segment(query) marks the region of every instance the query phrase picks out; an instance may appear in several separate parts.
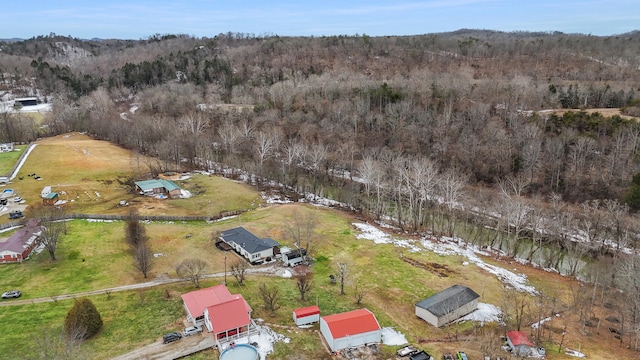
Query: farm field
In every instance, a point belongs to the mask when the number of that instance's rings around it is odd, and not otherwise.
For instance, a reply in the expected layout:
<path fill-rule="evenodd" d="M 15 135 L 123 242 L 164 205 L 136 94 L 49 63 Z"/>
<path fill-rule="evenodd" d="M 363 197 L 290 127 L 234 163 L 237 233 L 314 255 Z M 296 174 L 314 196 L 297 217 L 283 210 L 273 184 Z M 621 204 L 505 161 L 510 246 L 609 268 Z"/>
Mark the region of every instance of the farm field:
<path fill-rule="evenodd" d="M 148 158 L 136 155 L 105 141 L 94 140 L 84 134 L 72 133 L 64 135 L 40 140 L 20 169 L 12 183 L 8 184 L 31 205 L 39 203 L 41 190 L 46 186 L 51 186 L 52 190 L 60 194 L 59 199 L 67 202 L 64 207 L 66 213 L 105 214 L 125 214 L 133 208 L 137 209 L 140 215 L 211 215 L 226 211 L 244 209 L 259 205 L 261 201 L 258 193 L 245 185 L 221 177 L 196 174 L 182 181 L 175 182 L 183 188 L 190 191 L 194 196 L 189 199 L 172 199 L 168 201 L 141 196 L 134 191 L 134 181 L 150 179 L 149 170 L 154 161 Z M 124 208 L 118 205 L 122 200 L 127 201 L 131 207 Z"/>
<path fill-rule="evenodd" d="M 414 303 L 456 283 L 469 286 L 481 295 L 480 302 L 500 307 L 504 300 L 506 281 L 473 262 L 462 252 L 439 253 L 428 249 L 418 238 L 402 233 L 392 235 L 416 247 L 404 247 L 401 242 L 378 243 L 360 236 L 363 232 L 354 224 L 364 224 L 365 220 L 337 210 L 305 204 L 260 206 L 239 216 L 216 222 L 145 222 L 152 252 L 158 255 L 148 279 L 144 279 L 134 268 L 124 240 L 124 222 L 70 221 L 57 251 L 57 261 L 51 262 L 46 251 L 21 264 L 0 266 L 0 289 L 21 288 L 24 300 L 102 289 L 161 278 L 176 278 L 175 265 L 185 258 L 200 258 L 208 262 L 208 274 L 225 272 L 224 254 L 213 245 L 212 238 L 216 232 L 242 225 L 260 237 L 271 237 L 283 245 L 292 246 L 286 227 L 296 218 L 313 218 L 316 225 L 311 250 L 313 257 L 313 288 L 306 301 L 300 301 L 295 279 L 271 273 L 263 275 L 250 274 L 241 287 L 229 272 L 227 279 L 229 291 L 243 295 L 253 309 L 252 317 L 262 319 L 276 331 L 290 339 L 289 343 L 277 342 L 269 359 L 290 359 L 294 352 L 297 359 L 332 359 L 323 346 L 315 326 L 309 330 L 292 327 L 291 313 L 294 308 L 318 303 L 324 315 L 365 307 L 375 313 L 381 325 L 402 332 L 411 343 L 438 358 L 444 353 L 463 350 L 474 360 L 501 344 L 499 338 L 505 329 L 495 322 L 479 325 L 469 321 L 437 329 L 414 316 Z M 99 213 L 125 210 L 114 205 L 125 196 L 132 206 L 156 214 L 202 214 L 204 205 L 212 207 L 210 212 L 251 207 L 251 203 L 262 203 L 258 193 L 248 186 L 214 176 L 197 175 L 189 180 L 207 190 L 188 199 L 148 202 L 112 183 L 105 184 L 108 179 L 128 179 L 136 173 L 131 165 L 132 154 L 79 134 L 44 141 L 34 149 L 43 151 L 27 161 L 19 174 L 24 178 L 12 185 L 26 198 L 37 198 L 43 184 L 48 178 L 51 185 L 77 192 L 84 187 L 101 193 L 101 197 L 68 203 L 73 212 Z M 191 283 L 182 282 L 141 290 L 98 294 L 91 297 L 106 323 L 98 335 L 83 343 L 81 350 L 87 359 L 108 359 L 157 340 L 163 333 L 182 329 L 184 316 L 180 294 L 193 290 Z M 562 347 L 578 349 L 593 359 L 609 359 L 612 347 L 624 358 L 633 358 L 634 353 L 627 351 L 604 326 L 597 335 L 594 329 L 583 329 L 571 311 L 573 297 L 586 286 L 571 279 L 505 259 L 501 261 L 489 253 L 479 256 L 483 263 L 517 274 L 526 274 L 528 284 L 545 293 L 555 295 L 562 316 L 551 320 L 541 339 L 549 351 L 547 359 L 571 359 L 557 350 L 561 336 L 554 331 L 566 329 Z M 36 351 L 61 329 L 65 314 L 72 305 L 71 299 L 51 302 L 0 307 L 0 324 L 2 357 L 17 358 Z M 263 308 L 258 288 L 263 283 L 279 288 L 280 307 L 273 316 Z M 347 263 L 348 273 L 345 295 L 339 295 L 339 285 L 329 283 L 329 275 L 336 274 L 336 262 Z M 354 297 L 355 286 L 367 290 L 361 304 L 357 304 Z M 392 358 L 396 347 L 384 346 L 380 359 Z M 203 280 L 202 287 L 222 283 L 222 277 Z M 80 156 L 88 156 L 82 150 L 98 154 L 83 165 Z M 196 359 L 215 357 L 214 351 L 190 357 Z M 26 175 L 36 173 L 45 180 L 39 181 Z M 602 309 L 596 316 L 610 315 L 610 311 Z M 53 170 L 43 165 L 57 163 Z M 528 324 L 526 332 L 533 333 Z"/>

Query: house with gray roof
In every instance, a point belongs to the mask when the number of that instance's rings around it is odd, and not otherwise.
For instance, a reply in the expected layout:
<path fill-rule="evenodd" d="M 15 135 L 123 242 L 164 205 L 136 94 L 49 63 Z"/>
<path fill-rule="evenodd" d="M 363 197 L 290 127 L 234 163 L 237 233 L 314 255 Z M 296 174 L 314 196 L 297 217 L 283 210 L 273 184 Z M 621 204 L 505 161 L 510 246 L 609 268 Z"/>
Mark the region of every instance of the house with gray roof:
<path fill-rule="evenodd" d="M 419 302 L 415 306 L 415 315 L 436 327 L 447 324 L 464 316 L 476 310 L 478 305 L 478 301 L 479 295 L 468 287 L 460 285 L 454 285 Z"/>
<path fill-rule="evenodd" d="M 279 254 L 279 248 L 280 244 L 271 238 L 259 238 L 241 226 L 233 229 L 223 231 L 220 236 L 221 240 L 231 246 L 234 250 L 247 259 L 250 263 L 261 263 L 273 259 L 276 254 Z"/>
<path fill-rule="evenodd" d="M 172 181 L 163 179 L 151 179 L 153 180 L 135 181 L 136 190 L 142 195 L 148 196 L 165 197 L 177 198 L 181 196 L 182 193 L 180 187 Z"/>

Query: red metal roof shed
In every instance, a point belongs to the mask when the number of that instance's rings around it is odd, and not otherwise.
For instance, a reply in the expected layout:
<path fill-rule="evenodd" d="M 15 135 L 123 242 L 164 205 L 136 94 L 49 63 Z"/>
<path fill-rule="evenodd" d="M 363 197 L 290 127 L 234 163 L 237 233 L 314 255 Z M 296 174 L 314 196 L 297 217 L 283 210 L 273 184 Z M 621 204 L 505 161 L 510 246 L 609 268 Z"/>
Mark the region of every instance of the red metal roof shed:
<path fill-rule="evenodd" d="M 525 345 L 533 347 L 534 345 L 528 338 L 528 336 L 524 333 L 520 331 L 510 331 L 506 333 L 506 335 L 511 341 L 514 346 Z"/>
<path fill-rule="evenodd" d="M 359 309 L 348 312 L 325 316 L 323 318 L 327 325 L 334 339 L 341 338 L 346 336 L 359 334 L 379 330 L 381 329 L 379 324 L 373 313 L 367 309 Z"/>
<path fill-rule="evenodd" d="M 320 310 L 318 306 L 314 305 L 315 306 L 310 306 L 302 308 L 294 309 L 294 313 L 297 319 L 298 318 L 319 314 L 320 314 Z"/>

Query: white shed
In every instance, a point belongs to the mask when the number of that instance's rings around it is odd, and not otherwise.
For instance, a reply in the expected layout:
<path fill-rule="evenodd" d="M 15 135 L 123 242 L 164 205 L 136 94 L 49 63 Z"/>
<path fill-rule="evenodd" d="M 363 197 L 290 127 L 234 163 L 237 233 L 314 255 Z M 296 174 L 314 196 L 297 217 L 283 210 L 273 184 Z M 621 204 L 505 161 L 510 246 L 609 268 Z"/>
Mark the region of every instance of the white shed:
<path fill-rule="evenodd" d="M 295 309 L 293 312 L 293 319 L 296 325 L 300 326 L 301 325 L 309 324 L 319 322 L 320 318 L 320 311 L 319 307 L 314 305 L 315 306 L 310 306 L 302 308 Z"/>
<path fill-rule="evenodd" d="M 382 337 L 381 328 L 373 313 L 366 308 L 343 313 L 320 317 L 320 330 L 330 349 L 335 352 L 345 348 L 362 346 L 366 344 L 379 343 L 382 341 Z"/>

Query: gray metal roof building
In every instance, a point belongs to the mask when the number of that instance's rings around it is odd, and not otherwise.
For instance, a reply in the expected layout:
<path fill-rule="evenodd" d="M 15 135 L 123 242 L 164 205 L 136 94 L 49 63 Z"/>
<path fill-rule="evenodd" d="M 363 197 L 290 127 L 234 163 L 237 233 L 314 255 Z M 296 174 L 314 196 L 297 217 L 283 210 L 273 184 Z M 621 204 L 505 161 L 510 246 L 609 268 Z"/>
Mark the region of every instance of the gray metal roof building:
<path fill-rule="evenodd" d="M 457 319 L 477 309 L 477 304 L 479 295 L 469 288 L 461 285 L 454 285 L 415 304 L 416 310 L 416 315 L 435 326 L 438 327 Z"/>

